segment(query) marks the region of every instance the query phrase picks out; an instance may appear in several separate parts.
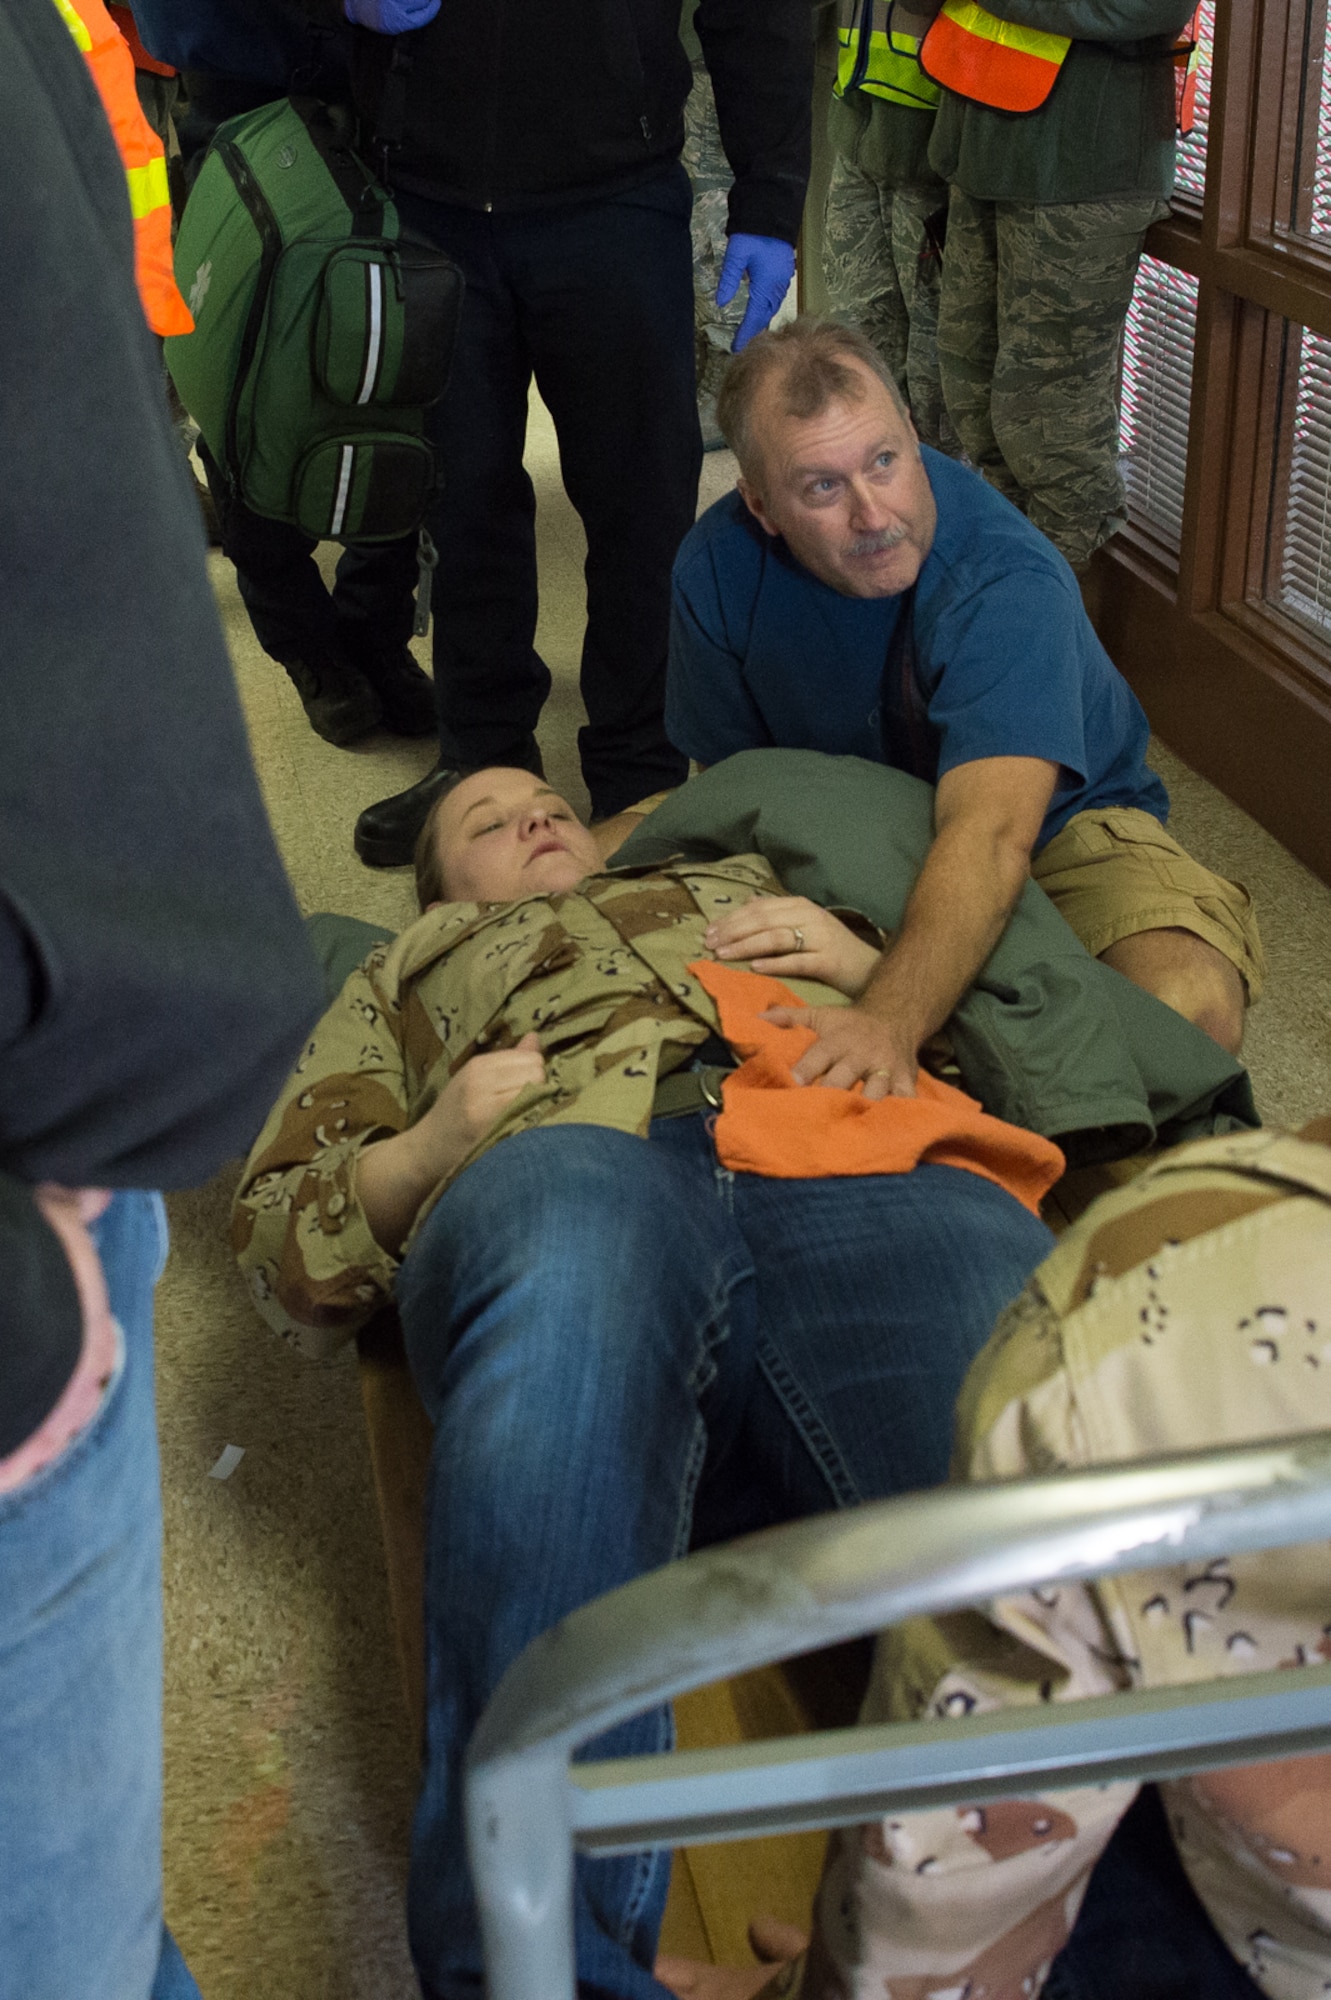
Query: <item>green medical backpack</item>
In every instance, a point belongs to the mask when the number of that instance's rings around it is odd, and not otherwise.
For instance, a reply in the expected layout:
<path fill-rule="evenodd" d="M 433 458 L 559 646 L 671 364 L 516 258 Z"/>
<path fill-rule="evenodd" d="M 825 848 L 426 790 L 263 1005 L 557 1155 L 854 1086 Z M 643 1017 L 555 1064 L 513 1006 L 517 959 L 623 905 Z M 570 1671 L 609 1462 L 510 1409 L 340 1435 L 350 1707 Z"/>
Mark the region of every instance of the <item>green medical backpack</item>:
<path fill-rule="evenodd" d="M 393 200 L 351 147 L 349 115 L 311 99 L 287 98 L 222 124 L 189 196 L 177 235 L 174 273 L 195 318 L 195 332 L 166 340 L 166 362 L 179 394 L 235 492 L 255 513 L 299 526 L 315 537 L 351 541 L 386 541 L 418 528 L 437 480 L 423 413 L 445 388 L 462 303 L 463 275 L 445 253 L 400 228 Z"/>

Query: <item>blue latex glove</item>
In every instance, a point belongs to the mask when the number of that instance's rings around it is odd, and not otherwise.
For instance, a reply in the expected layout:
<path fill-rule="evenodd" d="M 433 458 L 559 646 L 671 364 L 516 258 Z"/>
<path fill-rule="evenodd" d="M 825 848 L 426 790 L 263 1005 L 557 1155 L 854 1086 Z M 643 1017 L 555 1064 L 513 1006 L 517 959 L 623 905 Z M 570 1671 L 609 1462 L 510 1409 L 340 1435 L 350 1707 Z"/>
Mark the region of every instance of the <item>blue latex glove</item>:
<path fill-rule="evenodd" d="M 344 13 L 349 22 L 385 35 L 397 35 L 425 25 L 438 13 L 441 0 L 344 0 Z"/>
<path fill-rule="evenodd" d="M 785 240 L 738 232 L 730 236 L 717 287 L 716 303 L 724 308 L 735 296 L 742 278 L 749 278 L 748 305 L 731 349 L 739 353 L 754 336 L 766 328 L 784 298 L 795 271 L 795 249 Z"/>

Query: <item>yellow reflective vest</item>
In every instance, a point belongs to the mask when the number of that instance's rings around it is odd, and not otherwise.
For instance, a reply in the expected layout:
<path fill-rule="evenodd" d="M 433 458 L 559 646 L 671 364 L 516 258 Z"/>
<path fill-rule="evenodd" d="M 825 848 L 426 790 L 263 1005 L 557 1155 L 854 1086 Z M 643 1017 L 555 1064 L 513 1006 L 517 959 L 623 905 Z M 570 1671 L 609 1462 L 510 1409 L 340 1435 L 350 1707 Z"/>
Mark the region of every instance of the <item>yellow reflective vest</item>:
<path fill-rule="evenodd" d="M 840 48 L 835 92 L 839 97 L 854 89 L 919 110 L 934 110 L 941 99 L 940 87 L 925 74 L 918 61 L 921 42 L 933 9 L 922 13 L 887 0 L 840 0 L 838 27 Z"/>

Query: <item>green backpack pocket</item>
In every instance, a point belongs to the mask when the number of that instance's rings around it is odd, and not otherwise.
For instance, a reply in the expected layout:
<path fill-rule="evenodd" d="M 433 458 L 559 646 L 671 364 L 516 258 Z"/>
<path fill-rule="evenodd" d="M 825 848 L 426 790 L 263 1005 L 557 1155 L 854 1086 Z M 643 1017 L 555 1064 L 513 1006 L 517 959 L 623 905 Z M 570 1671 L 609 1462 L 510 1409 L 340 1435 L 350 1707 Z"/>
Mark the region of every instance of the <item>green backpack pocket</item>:
<path fill-rule="evenodd" d="M 310 447 L 297 465 L 293 482 L 293 511 L 296 524 L 315 538 L 362 542 L 394 539 L 413 532 L 424 512 L 434 485 L 434 457 L 426 441 L 402 433 L 361 431 L 323 438 Z"/>
<path fill-rule="evenodd" d="M 428 407 L 443 394 L 460 306 L 461 278 L 454 263 L 427 243 L 406 239 L 392 243 L 350 242 L 332 252 L 325 266 L 314 345 L 316 377 L 330 401 L 349 407 L 377 404 Z"/>

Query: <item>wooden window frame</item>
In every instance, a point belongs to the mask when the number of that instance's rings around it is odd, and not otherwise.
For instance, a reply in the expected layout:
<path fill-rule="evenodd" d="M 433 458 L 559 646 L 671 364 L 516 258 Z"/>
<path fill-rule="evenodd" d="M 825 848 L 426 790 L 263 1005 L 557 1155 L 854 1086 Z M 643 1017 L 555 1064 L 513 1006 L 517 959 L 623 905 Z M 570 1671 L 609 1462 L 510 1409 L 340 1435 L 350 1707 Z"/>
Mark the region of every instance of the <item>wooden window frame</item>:
<path fill-rule="evenodd" d="M 1264 599 L 1278 466 L 1292 427 L 1292 376 L 1286 367 L 1283 415 L 1281 357 L 1290 355 L 1282 321 L 1331 338 L 1331 244 L 1292 232 L 1287 219 L 1308 214 L 1316 120 L 1289 115 L 1303 89 L 1306 40 L 1322 45 L 1329 0 L 1217 0 L 1204 203 L 1186 197 L 1149 233 L 1146 252 L 1198 279 L 1198 302 L 1182 533 L 1177 556 L 1142 522 L 1134 522 L 1097 559 L 1087 594 L 1098 629 L 1164 738 L 1331 883 L 1331 644 Z"/>

